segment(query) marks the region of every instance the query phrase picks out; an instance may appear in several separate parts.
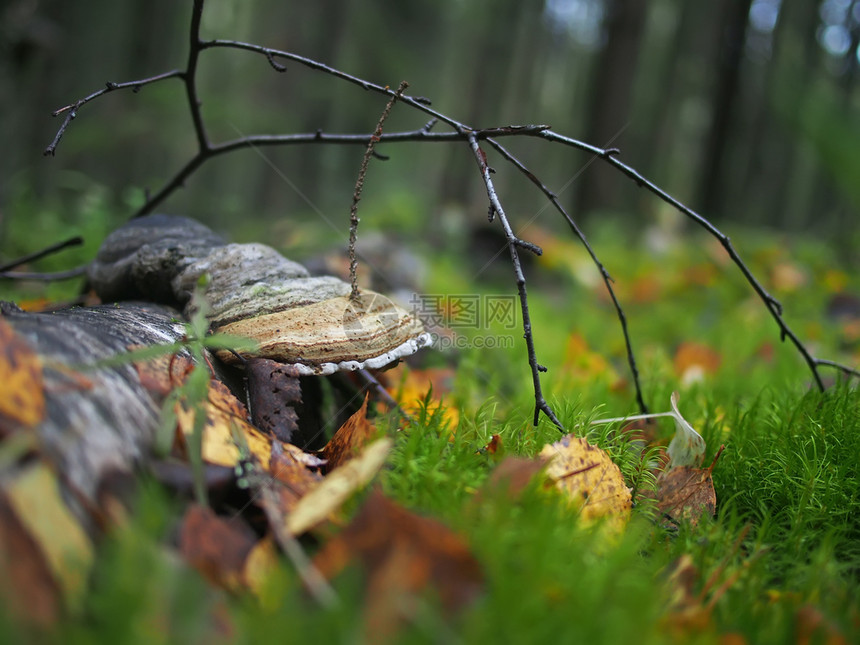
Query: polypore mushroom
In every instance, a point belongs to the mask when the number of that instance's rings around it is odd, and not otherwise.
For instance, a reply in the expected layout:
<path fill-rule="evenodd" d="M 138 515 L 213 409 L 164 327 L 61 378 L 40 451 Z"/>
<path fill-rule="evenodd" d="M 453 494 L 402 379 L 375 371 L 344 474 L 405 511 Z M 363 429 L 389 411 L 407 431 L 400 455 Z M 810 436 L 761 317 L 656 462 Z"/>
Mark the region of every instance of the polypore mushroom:
<path fill-rule="evenodd" d="M 301 375 L 328 375 L 338 371 L 383 367 L 430 344 L 431 339 L 418 318 L 384 296 L 367 290 L 356 299 L 350 298 L 350 285 L 335 277 L 311 277 L 305 268 L 262 244 L 224 244 L 207 227 L 186 218 L 156 215 L 138 218 L 107 238 L 89 274 L 95 290 L 103 297 L 115 297 L 127 284 L 133 294 L 171 303 L 189 303 L 189 295 L 204 273 L 210 277 L 204 294 L 212 309 L 210 320 L 212 330 L 248 337 L 258 342 L 259 348 L 255 355 L 289 364 Z M 239 354 L 221 350 L 217 355 L 226 362 L 237 362 Z M 158 238 L 158 230 L 168 231 L 166 239 Z M 187 235 L 179 233 L 184 227 L 189 231 Z M 121 277 L 111 273 L 112 266 Z"/>

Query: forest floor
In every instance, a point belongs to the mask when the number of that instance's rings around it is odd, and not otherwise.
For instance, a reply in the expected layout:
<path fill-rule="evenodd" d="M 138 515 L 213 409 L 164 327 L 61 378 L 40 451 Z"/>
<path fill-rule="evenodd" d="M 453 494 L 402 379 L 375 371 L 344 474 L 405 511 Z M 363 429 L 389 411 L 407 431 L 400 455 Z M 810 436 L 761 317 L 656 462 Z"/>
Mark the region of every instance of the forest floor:
<path fill-rule="evenodd" d="M 588 499 L 575 501 L 540 472 L 537 454 L 562 434 L 544 417 L 533 427 L 533 393 L 519 314 L 456 325 L 457 350 L 429 352 L 422 363 L 388 374 L 388 383 L 413 419 L 399 422 L 378 408 L 369 415 L 379 433 L 393 437 L 393 447 L 373 486 L 353 495 L 335 521 L 301 539 L 302 549 L 330 574 L 334 602 L 321 602 L 306 590 L 286 557 L 266 559 L 265 571 L 244 569 L 239 582 L 176 558 L 177 537 L 187 505 L 146 477 L 131 515 L 101 543 L 81 605 L 41 636 L 67 643 L 307 642 L 499 643 L 578 642 L 849 643 L 860 639 L 860 392 L 832 371 L 822 372 L 829 389 L 820 393 L 798 352 L 781 341 L 773 320 L 718 244 L 709 239 L 657 230 L 635 240 L 608 226 L 592 240 L 612 276 L 626 314 L 642 380 L 644 398 L 653 412 L 669 412 L 672 393 L 677 391 L 680 413 L 703 437 L 706 448 L 688 468 L 698 483 L 672 502 L 657 489 L 676 425 L 671 418 L 633 427 L 621 422 L 590 426 L 592 420 L 637 414 L 623 337 L 599 276 L 577 245 L 534 230 L 523 236 L 544 246 L 544 255 L 527 266 L 533 326 L 545 393 L 566 430 L 605 450 L 632 491 L 632 511 L 612 507 L 591 516 Z M 752 231 L 734 231 L 733 240 L 755 273 L 785 307 L 785 319 L 815 355 L 856 367 L 860 359 L 860 287 L 856 271 L 836 265 L 824 243 Z M 489 277 L 459 254 L 431 258 L 426 294 L 439 294 L 446 323 L 463 322 L 465 302 L 504 304 L 514 288 L 502 255 Z M 12 640 L 20 627 L 7 615 L 0 633 Z"/>

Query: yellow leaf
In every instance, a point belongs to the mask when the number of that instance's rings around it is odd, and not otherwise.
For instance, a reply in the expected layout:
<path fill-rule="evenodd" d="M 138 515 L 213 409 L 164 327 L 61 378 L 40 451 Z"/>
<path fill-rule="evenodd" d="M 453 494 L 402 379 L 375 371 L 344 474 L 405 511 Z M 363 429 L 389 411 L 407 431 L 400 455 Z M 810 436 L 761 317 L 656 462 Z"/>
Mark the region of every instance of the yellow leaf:
<path fill-rule="evenodd" d="M 41 362 L 38 356 L 23 338 L 17 335 L 9 323 L 0 318 L 0 380 L 4 394 L 0 398 L 0 434 L 6 434 L 6 424 L 2 416 L 16 424 L 32 427 L 44 418 L 45 409 Z"/>
<path fill-rule="evenodd" d="M 55 473 L 45 464 L 40 462 L 31 466 L 4 486 L 4 494 L 20 523 L 38 546 L 53 577 L 62 591 L 67 607 L 73 610 L 79 608 L 86 590 L 88 577 L 94 558 L 93 546 L 82 527 L 63 501 Z"/>
<path fill-rule="evenodd" d="M 446 368 L 416 370 L 406 369 L 406 375 L 402 378 L 398 388 L 390 390 L 392 395 L 407 414 L 417 415 L 426 398 L 427 411 L 428 415 L 432 415 L 441 408 L 442 425 L 446 425 L 451 431 L 455 430 L 459 423 L 459 413 L 457 409 L 449 405 L 447 401 L 443 404 L 440 397 L 449 392 L 455 375 L 454 370 Z M 432 396 L 427 399 L 428 392 Z"/>
<path fill-rule="evenodd" d="M 364 452 L 332 471 L 325 479 L 298 502 L 286 519 L 286 529 L 292 535 L 300 535 L 323 521 L 339 509 L 344 502 L 356 491 L 364 486 L 373 478 L 383 465 L 393 445 L 393 439 L 384 437 L 368 445 Z"/>
<path fill-rule="evenodd" d="M 548 461 L 546 474 L 574 505 L 581 509 L 580 516 L 587 524 L 602 518 L 611 534 L 619 534 L 624 528 L 629 518 L 632 505 L 631 494 L 618 467 L 603 450 L 588 443 L 586 439 L 567 435 L 555 443 L 547 444 L 540 453 L 540 457 Z"/>
<path fill-rule="evenodd" d="M 263 537 L 252 549 L 246 557 L 242 572 L 242 578 L 244 583 L 267 608 L 276 609 L 274 604 L 276 600 L 269 591 L 269 582 L 279 562 L 279 557 L 276 545 L 270 537 Z"/>
<path fill-rule="evenodd" d="M 241 455 L 233 435 L 233 428 L 237 429 L 243 436 L 249 450 L 264 470 L 268 470 L 271 451 L 271 440 L 247 422 L 243 406 L 221 382 L 212 380 L 209 386 L 209 395 L 205 406 L 207 419 L 203 434 L 203 446 L 202 451 L 204 462 L 231 467 L 238 463 Z M 184 436 L 190 436 L 193 432 L 195 411 L 177 403 L 175 410 L 178 425 Z"/>

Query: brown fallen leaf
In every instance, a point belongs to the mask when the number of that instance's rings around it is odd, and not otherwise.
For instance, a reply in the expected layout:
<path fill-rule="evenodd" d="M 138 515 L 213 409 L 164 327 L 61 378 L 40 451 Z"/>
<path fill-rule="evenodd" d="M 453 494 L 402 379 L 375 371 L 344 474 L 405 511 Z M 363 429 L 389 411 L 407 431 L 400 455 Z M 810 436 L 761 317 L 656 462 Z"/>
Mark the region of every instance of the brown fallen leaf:
<path fill-rule="evenodd" d="M 476 496 L 478 501 L 486 496 L 496 494 L 497 491 L 502 491 L 512 499 L 516 499 L 535 477 L 546 465 L 544 461 L 537 459 L 531 459 L 515 456 L 508 456 L 502 460 L 493 471 Z"/>
<path fill-rule="evenodd" d="M 319 473 L 309 469 L 307 463 L 302 461 L 295 453 L 298 449 L 291 445 L 287 444 L 293 451 L 284 449 L 284 445 L 277 441 L 272 443 L 271 454 L 269 469 L 272 476 L 279 484 L 272 489 L 277 492 L 279 510 L 285 516 L 290 514 L 298 502 L 323 479 Z"/>
<path fill-rule="evenodd" d="M 810 605 L 805 605 L 797 611 L 795 632 L 797 636 L 796 645 L 810 645 L 810 643 L 822 643 L 826 645 L 847 645 L 848 641 L 834 622 L 828 619 L 816 608 Z"/>
<path fill-rule="evenodd" d="M 547 462 L 547 477 L 562 491 L 572 504 L 581 509 L 580 518 L 589 523 L 602 518 L 610 534 L 619 534 L 627 524 L 632 506 L 631 494 L 618 467 L 603 450 L 588 443 L 586 439 L 568 435 L 554 443 L 545 445 L 539 456 Z"/>
<path fill-rule="evenodd" d="M 241 519 L 229 520 L 217 516 L 211 509 L 194 504 L 186 512 L 181 525 L 179 540 L 180 552 L 184 559 L 195 568 L 211 583 L 232 591 L 238 591 L 244 587 L 244 574 L 246 562 L 258 541 L 253 531 Z"/>
<path fill-rule="evenodd" d="M 695 527 L 704 514 L 714 515 L 716 508 L 716 497 L 712 477 L 712 471 L 724 447 L 720 447 L 710 467 L 704 469 L 687 466 L 682 466 L 663 471 L 657 478 L 656 500 L 658 510 L 674 522 L 688 521 Z"/>
<path fill-rule="evenodd" d="M 740 532 L 730 550 L 715 568 L 697 593 L 696 589 L 701 584 L 701 574 L 690 555 L 685 553 L 666 567 L 662 576 L 665 583 L 664 590 L 668 593 L 667 612 L 661 620 L 663 627 L 674 636 L 676 642 L 687 642 L 694 641 L 696 635 L 711 632 L 713 628 L 713 612 L 716 605 L 725 594 L 740 578 L 743 573 L 764 554 L 768 552 L 767 548 L 758 549 L 735 566 L 732 572 L 724 576 L 730 564 L 737 556 L 751 526 L 747 525 Z M 738 634 L 730 633 L 722 636 L 721 642 L 730 643 L 746 642 Z"/>
<path fill-rule="evenodd" d="M 326 471 L 329 472 L 353 458 L 369 441 L 378 431 L 372 422 L 366 418 L 368 397 L 366 394 L 362 405 L 335 433 L 326 445 L 320 452 L 320 456 L 326 460 Z"/>
<path fill-rule="evenodd" d="M 178 355 L 165 354 L 148 359 L 135 361 L 134 366 L 137 372 L 141 385 L 154 394 L 165 396 L 175 387 L 181 383 L 193 365 L 190 358 Z M 141 345 L 129 345 L 127 351 L 135 351 L 145 347 Z"/>
<path fill-rule="evenodd" d="M 505 453 L 504 446 L 500 434 L 493 434 L 488 443 L 480 452 L 482 452 L 496 457 L 497 458 Z"/>
<path fill-rule="evenodd" d="M 41 360 L 24 338 L 18 335 L 6 321 L 0 318 L 0 382 L 3 388 L 3 394 L 0 398 L 0 437 L 6 436 L 20 426 L 31 427 L 40 422 L 45 416 L 45 402 Z"/>
<path fill-rule="evenodd" d="M 352 562 L 360 562 L 367 573 L 367 589 L 365 604 L 366 634 L 367 642 L 387 642 L 396 635 L 401 625 L 414 617 L 422 592 L 433 588 L 446 611 L 452 612 L 465 606 L 479 594 L 483 586 L 483 575 L 479 564 L 463 540 L 440 522 L 413 513 L 386 498 L 375 489 L 348 527 L 328 542 L 314 559 L 314 564 L 325 577 L 332 578 Z"/>

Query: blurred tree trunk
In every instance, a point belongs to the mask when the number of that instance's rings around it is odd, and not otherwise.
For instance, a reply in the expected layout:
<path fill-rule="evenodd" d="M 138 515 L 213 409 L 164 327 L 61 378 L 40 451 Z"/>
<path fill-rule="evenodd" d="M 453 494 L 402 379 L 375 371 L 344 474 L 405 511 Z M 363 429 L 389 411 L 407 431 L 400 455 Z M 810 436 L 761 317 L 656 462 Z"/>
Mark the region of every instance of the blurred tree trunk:
<path fill-rule="evenodd" d="M 777 113 L 781 127 L 776 141 L 764 163 L 782 169 L 776 180 L 768 182 L 771 188 L 769 202 L 773 213 L 767 222 L 772 224 L 797 225 L 808 219 L 808 211 L 814 199 L 815 186 L 819 181 L 820 170 L 809 146 L 802 143 L 800 122 L 804 101 L 813 79 L 824 63 L 824 54 L 817 40 L 817 28 L 820 23 L 817 3 L 785 3 L 782 8 L 775 36 L 775 59 L 778 69 L 771 99 L 772 107 Z M 772 168 L 766 168 L 770 177 L 773 173 Z"/>
<path fill-rule="evenodd" d="M 606 41 L 597 61 L 592 83 L 586 141 L 602 147 L 613 147 L 621 144 L 621 135 L 629 123 L 632 96 L 640 45 L 644 31 L 648 3 L 641 0 L 626 2 L 619 0 L 610 0 L 607 4 Z M 578 211 L 584 213 L 597 209 L 617 208 L 623 206 L 618 198 L 617 173 L 610 168 L 597 164 L 591 167 L 579 193 Z"/>
<path fill-rule="evenodd" d="M 451 37 L 448 62 L 451 70 L 451 78 L 457 78 L 461 90 L 455 97 L 461 105 L 467 105 L 463 122 L 476 127 L 483 127 L 499 118 L 499 109 L 511 62 L 511 46 L 523 6 L 515 0 L 505 0 L 492 3 L 481 2 L 461 7 L 461 19 L 457 37 Z M 444 201 L 468 203 L 477 185 L 473 161 L 464 146 L 450 146 L 439 193 Z"/>
<path fill-rule="evenodd" d="M 718 29 L 720 36 L 714 56 L 716 64 L 716 78 L 710 103 L 711 115 L 710 129 L 705 141 L 703 162 L 698 191 L 698 204 L 704 213 L 718 216 L 723 210 L 726 187 L 724 166 L 731 138 L 736 100 L 740 91 L 740 82 L 744 48 L 751 0 L 727 0 L 721 7 L 721 17 Z"/>

